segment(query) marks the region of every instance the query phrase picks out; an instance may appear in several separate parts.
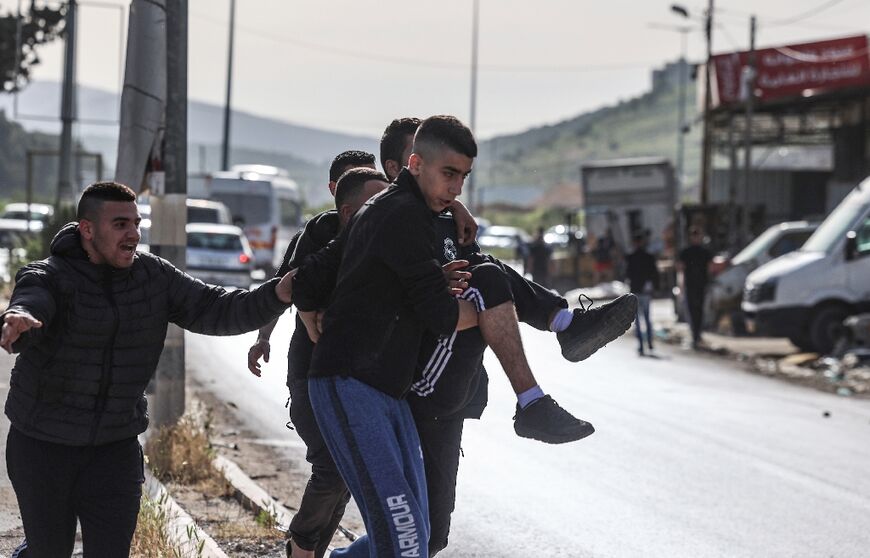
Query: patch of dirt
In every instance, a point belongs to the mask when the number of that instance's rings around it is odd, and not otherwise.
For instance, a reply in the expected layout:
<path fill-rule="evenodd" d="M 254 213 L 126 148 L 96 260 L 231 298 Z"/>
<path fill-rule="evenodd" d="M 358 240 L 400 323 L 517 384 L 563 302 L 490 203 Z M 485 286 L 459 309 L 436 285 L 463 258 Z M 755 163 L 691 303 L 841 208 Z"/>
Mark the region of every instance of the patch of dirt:
<path fill-rule="evenodd" d="M 305 461 L 304 448 L 290 443 L 287 448 L 263 442 L 256 432 L 247 429 L 234 407 L 218 399 L 201 384 L 191 382 L 188 392 L 190 402 L 198 401 L 210 411 L 210 433 L 212 445 L 217 452 L 236 463 L 241 469 L 277 501 L 295 513 L 297 509 L 310 473 L 310 465 Z M 185 487 L 170 484 L 168 488 L 176 500 L 217 543 L 229 556 L 243 558 L 273 556 L 285 557 L 284 534 L 273 528 L 267 530 L 257 523 L 254 513 L 245 509 L 234 499 L 205 488 Z M 365 532 L 362 520 L 355 506 L 349 505 L 342 523 L 343 527 L 355 533 Z M 350 541 L 339 531 L 331 542 L 334 547 L 346 547 Z M 288 442 L 296 437 L 288 430 Z M 287 420 L 277 416 L 275 420 Z"/>

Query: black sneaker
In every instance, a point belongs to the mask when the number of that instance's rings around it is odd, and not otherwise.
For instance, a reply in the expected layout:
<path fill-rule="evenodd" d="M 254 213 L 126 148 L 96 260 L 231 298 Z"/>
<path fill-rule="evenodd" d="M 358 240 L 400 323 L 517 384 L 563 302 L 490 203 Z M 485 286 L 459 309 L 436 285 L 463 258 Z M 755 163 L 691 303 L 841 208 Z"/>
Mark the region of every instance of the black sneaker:
<path fill-rule="evenodd" d="M 573 318 L 569 328 L 556 334 L 561 347 L 561 351 L 564 358 L 572 362 L 578 362 L 586 359 L 599 349 L 620 336 L 627 331 L 635 319 L 637 310 L 637 297 L 632 294 L 625 294 L 610 302 L 596 308 L 591 308 L 591 298 L 589 306 L 583 307 L 575 309 Z"/>
<path fill-rule="evenodd" d="M 560 444 L 579 440 L 594 433 L 594 428 L 590 423 L 577 419 L 557 404 L 549 395 L 545 396 L 534 401 L 521 410 L 518 405 L 514 420 L 514 428 L 517 435 L 521 437 L 533 439 L 552 444 Z"/>

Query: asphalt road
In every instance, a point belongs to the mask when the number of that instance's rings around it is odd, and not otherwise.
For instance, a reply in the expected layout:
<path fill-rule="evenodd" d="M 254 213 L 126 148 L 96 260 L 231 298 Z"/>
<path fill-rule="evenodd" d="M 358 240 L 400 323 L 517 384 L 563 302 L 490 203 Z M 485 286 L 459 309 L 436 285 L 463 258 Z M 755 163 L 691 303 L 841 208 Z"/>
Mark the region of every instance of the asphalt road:
<path fill-rule="evenodd" d="M 621 339 L 583 363 L 573 365 L 561 359 L 553 335 L 524 328 L 523 334 L 530 360 L 542 386 L 566 408 L 595 425 L 598 432 L 584 441 L 564 446 L 550 446 L 516 437 L 512 429 L 514 398 L 492 353 L 485 360 L 492 375 L 490 404 L 482 420 L 467 423 L 451 544 L 442 557 L 568 556 L 573 557 L 865 557 L 870 550 L 870 401 L 837 397 L 739 371 L 738 365 L 670 348 L 660 348 L 660 359 L 636 357 L 633 336 Z M 284 423 L 286 349 L 291 320 L 285 315 L 273 336 L 274 355 L 262 378 L 254 378 L 244 367 L 246 351 L 256 334 L 221 339 L 187 336 L 187 365 L 192 375 L 208 383 L 220 397 L 233 401 L 265 438 L 289 439 Z"/>

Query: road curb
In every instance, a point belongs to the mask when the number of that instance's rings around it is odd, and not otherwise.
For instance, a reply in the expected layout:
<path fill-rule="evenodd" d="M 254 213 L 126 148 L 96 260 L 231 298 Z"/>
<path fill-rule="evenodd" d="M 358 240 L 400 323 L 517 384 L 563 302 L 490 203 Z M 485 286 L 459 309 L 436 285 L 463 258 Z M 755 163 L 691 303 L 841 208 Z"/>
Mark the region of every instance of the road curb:
<path fill-rule="evenodd" d="M 267 513 L 273 516 L 279 530 L 286 532 L 293 517 L 294 513 L 277 501 L 252 479 L 233 461 L 219 454 L 213 461 L 214 465 L 222 472 L 229 483 L 233 486 L 234 496 L 242 506 L 256 514 Z M 350 543 L 360 536 L 339 525 L 338 530 Z M 330 546 L 329 551 L 334 549 Z"/>
<path fill-rule="evenodd" d="M 178 550 L 180 556 L 195 556 L 199 558 L 229 558 L 227 554 L 223 552 L 214 540 L 198 526 L 190 515 L 173 499 L 164 485 L 146 468 L 144 490 L 146 494 L 166 512 L 167 521 L 166 534 Z"/>

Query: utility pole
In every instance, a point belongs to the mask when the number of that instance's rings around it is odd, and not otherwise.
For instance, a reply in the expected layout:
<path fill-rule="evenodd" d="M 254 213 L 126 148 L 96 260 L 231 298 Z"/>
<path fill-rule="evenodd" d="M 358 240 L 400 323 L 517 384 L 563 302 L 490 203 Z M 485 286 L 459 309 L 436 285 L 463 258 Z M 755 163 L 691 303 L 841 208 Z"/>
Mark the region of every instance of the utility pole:
<path fill-rule="evenodd" d="M 679 31 L 681 35 L 681 47 L 680 70 L 678 100 L 678 123 L 677 146 L 676 168 L 677 178 L 676 199 L 677 205 L 681 203 L 682 199 L 684 168 L 684 145 L 685 113 L 686 113 L 685 106 L 687 83 L 687 34 L 690 28 L 686 27 L 680 27 Z"/>
<path fill-rule="evenodd" d="M 71 181 L 72 167 L 72 127 L 76 117 L 75 80 L 76 40 L 76 22 L 77 0 L 68 0 L 64 29 L 65 37 L 64 68 L 62 91 L 61 108 L 61 116 L 62 128 L 60 140 L 60 153 L 58 187 L 55 200 L 55 205 L 58 209 L 61 204 L 73 205 L 75 198 Z"/>
<path fill-rule="evenodd" d="M 754 94 L 756 69 L 755 58 L 756 18 L 753 14 L 750 19 L 750 45 L 748 57 L 748 64 L 745 70 L 745 119 L 744 142 L 744 178 L 742 202 L 743 210 L 743 217 L 741 221 L 741 244 L 745 244 L 748 240 L 750 235 L 749 219 L 750 213 L 750 198 L 749 194 L 752 169 L 752 125 L 754 105 Z"/>
<path fill-rule="evenodd" d="M 470 128 L 473 134 L 476 129 L 476 109 L 477 87 L 478 61 L 478 39 L 479 17 L 479 0 L 473 0 L 472 39 L 471 81 L 470 104 Z M 468 182 L 468 203 L 470 212 L 475 210 L 475 175 L 473 172 L 469 175 Z"/>
<path fill-rule="evenodd" d="M 165 195 L 152 197 L 152 252 L 183 270 L 186 265 L 186 189 L 187 167 L 187 73 L 188 51 L 188 0 L 166 0 L 166 66 L 167 86 L 163 161 L 165 172 Z M 155 407 L 153 415 L 155 425 L 174 424 L 183 415 L 185 406 L 185 381 L 184 330 L 173 324 L 169 324 L 165 344 L 155 375 Z"/>
<path fill-rule="evenodd" d="M 224 108 L 223 134 L 222 145 L 222 155 L 221 164 L 224 171 L 229 170 L 230 152 L 231 101 L 233 69 L 234 47 L 235 10 L 236 0 L 230 0 L 229 38 L 228 43 L 228 54 L 225 103 Z"/>
<path fill-rule="evenodd" d="M 704 110 L 704 115 L 701 180 L 700 205 L 707 205 L 709 201 L 709 186 L 711 171 L 711 118 L 712 93 L 711 88 L 712 42 L 712 30 L 713 22 L 714 0 L 709 0 L 705 21 L 706 51 Z"/>

